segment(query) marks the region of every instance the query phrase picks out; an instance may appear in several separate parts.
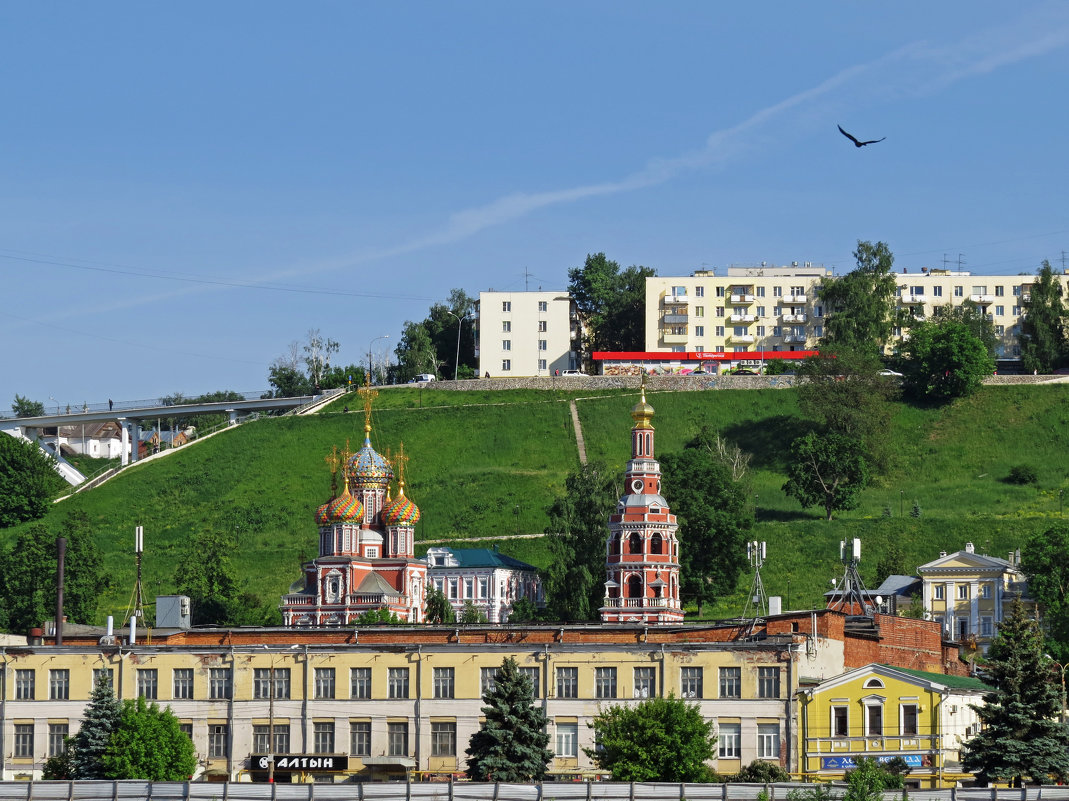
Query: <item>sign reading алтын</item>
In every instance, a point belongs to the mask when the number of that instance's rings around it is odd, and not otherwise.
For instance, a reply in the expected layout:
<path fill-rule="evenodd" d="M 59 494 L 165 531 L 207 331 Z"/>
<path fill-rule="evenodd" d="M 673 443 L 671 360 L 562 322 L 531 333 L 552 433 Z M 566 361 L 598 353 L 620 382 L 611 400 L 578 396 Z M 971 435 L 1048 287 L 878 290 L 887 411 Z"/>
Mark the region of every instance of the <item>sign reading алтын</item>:
<path fill-rule="evenodd" d="M 348 770 L 348 756 L 343 754 L 255 754 L 250 757 L 250 769 L 254 771 L 269 771 L 272 759 L 274 762 L 274 770 L 275 774 L 299 772 L 342 772 Z"/>

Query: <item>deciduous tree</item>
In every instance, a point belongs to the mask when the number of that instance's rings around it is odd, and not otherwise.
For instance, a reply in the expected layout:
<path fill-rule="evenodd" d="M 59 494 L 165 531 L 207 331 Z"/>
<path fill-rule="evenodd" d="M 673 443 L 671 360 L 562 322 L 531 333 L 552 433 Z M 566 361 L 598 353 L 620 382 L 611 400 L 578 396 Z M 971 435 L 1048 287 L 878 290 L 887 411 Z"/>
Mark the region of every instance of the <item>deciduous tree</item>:
<path fill-rule="evenodd" d="M 307 339 L 303 346 L 304 355 L 303 360 L 307 370 L 308 377 L 314 388 L 321 388 L 323 379 L 330 366 L 331 358 L 341 349 L 338 342 L 322 335 L 319 328 L 308 330 Z"/>
<path fill-rule="evenodd" d="M 910 393 L 917 397 L 940 402 L 945 402 L 972 394 L 980 388 L 985 377 L 994 371 L 995 363 L 986 346 L 970 329 L 966 323 L 952 319 L 933 318 L 919 323 L 912 328 L 908 341 L 903 345 L 905 384 Z"/>
<path fill-rule="evenodd" d="M 514 658 L 507 657 L 495 675 L 493 685 L 482 694 L 484 719 L 469 741 L 467 775 L 471 780 L 522 783 L 542 780 L 553 754 L 546 748 L 550 737 L 545 731 L 547 719 L 545 711 L 534 703 L 534 691 L 529 678 L 521 673 Z"/>
<path fill-rule="evenodd" d="M 456 617 L 452 606 L 442 591 L 432 585 L 428 587 L 426 592 L 425 621 L 432 624 L 447 624 L 455 622 Z"/>
<path fill-rule="evenodd" d="M 787 481 L 783 486 L 783 491 L 800 502 L 803 507 L 823 506 L 828 521 L 832 519 L 834 512 L 856 508 L 861 491 L 869 484 L 869 470 L 862 443 L 858 440 L 832 433 L 820 434 L 812 432 L 792 442 L 790 450 L 790 464 Z"/>
<path fill-rule="evenodd" d="M 1046 639 L 1046 652 L 1051 654 L 1061 663 L 1069 662 L 1069 526 L 1063 523 L 1050 527 L 1030 539 L 1022 550 L 1021 567 L 1027 578 L 1029 591 L 1039 604 L 1041 612 L 1041 623 Z"/>
<path fill-rule="evenodd" d="M 155 703 L 147 703 L 143 696 L 123 702 L 119 726 L 112 732 L 102 760 L 106 778 L 119 780 L 126 779 L 139 779 L 157 782 L 174 781 L 189 781 L 196 768 L 196 758 L 191 738 L 182 731 L 178 720 L 169 707 L 161 708 Z"/>
<path fill-rule="evenodd" d="M 651 698 L 633 706 L 614 705 L 600 711 L 589 725 L 595 730 L 598 747 L 583 749 L 599 770 L 611 773 L 613 781 L 642 782 L 650 781 L 673 782 L 702 782 L 711 780 L 713 773 L 705 763 L 713 758 L 716 739 L 712 732 L 713 722 L 703 718 L 698 706 L 670 696 L 666 698 Z"/>
<path fill-rule="evenodd" d="M 1065 363 L 1069 355 L 1069 335 L 1066 330 L 1069 325 L 1069 314 L 1063 302 L 1063 289 L 1059 279 L 1048 261 L 1044 260 L 1037 274 L 1036 280 L 1029 289 L 1028 299 L 1023 303 L 1026 313 L 1022 321 L 1021 340 L 1022 361 L 1026 370 L 1048 373 Z"/>
<path fill-rule="evenodd" d="M 1061 709 L 1061 695 L 1058 671 L 1044 652 L 1043 636 L 1037 623 L 1029 617 L 1020 601 L 1015 598 L 1008 617 L 999 625 L 997 634 L 989 649 L 985 664 L 985 679 L 996 688 L 983 696 L 984 703 L 973 707 L 981 722 L 981 732 L 962 746 L 962 765 L 965 770 L 975 774 L 980 783 L 985 786 L 994 781 L 1010 781 L 1013 786 L 1020 786 L 1025 781 L 1041 784 L 1069 777 L 1069 727 L 1059 720 Z"/>
<path fill-rule="evenodd" d="M 752 496 L 744 459 L 736 447 L 733 452 L 712 430 L 704 429 L 680 451 L 662 456 L 661 461 L 666 496 L 672 509 L 678 515 L 681 567 L 681 589 L 685 596 L 696 601 L 700 617 L 703 604 L 734 590 L 739 574 L 745 563 L 744 544 L 754 523 Z"/>
<path fill-rule="evenodd" d="M 550 522 L 546 530 L 552 560 L 546 574 L 547 594 L 550 614 L 560 620 L 591 620 L 596 618 L 604 599 L 606 544 L 608 533 L 608 519 L 620 495 L 615 486 L 615 477 L 602 462 L 590 462 L 566 478 L 564 494 L 558 497 L 548 511 Z"/>
<path fill-rule="evenodd" d="M 822 347 L 832 349 L 843 348 L 876 354 L 880 354 L 891 335 L 895 318 L 896 279 L 892 271 L 894 258 L 886 243 L 859 241 L 855 253 L 856 268 L 844 276 L 825 279 L 820 291 L 820 298 L 825 305 L 826 331 Z"/>
<path fill-rule="evenodd" d="M 0 529 L 45 516 L 52 495 L 63 484 L 55 470 L 55 459 L 45 453 L 34 443 L 0 432 Z"/>
<path fill-rule="evenodd" d="M 236 544 L 233 537 L 221 532 L 205 529 L 190 540 L 175 570 L 175 583 L 179 592 L 189 596 L 193 604 L 192 617 L 194 625 L 211 624 L 223 624 L 230 622 L 228 606 L 237 593 L 238 589 L 232 565 L 232 556 L 236 551 Z"/>
<path fill-rule="evenodd" d="M 645 338 L 645 279 L 657 274 L 654 269 L 634 265 L 621 271 L 618 263 L 607 258 L 604 253 L 588 255 L 583 266 L 569 269 L 569 292 L 586 329 L 586 339 L 577 345 L 588 362 L 591 352 L 600 350 L 615 351 L 643 350 Z"/>

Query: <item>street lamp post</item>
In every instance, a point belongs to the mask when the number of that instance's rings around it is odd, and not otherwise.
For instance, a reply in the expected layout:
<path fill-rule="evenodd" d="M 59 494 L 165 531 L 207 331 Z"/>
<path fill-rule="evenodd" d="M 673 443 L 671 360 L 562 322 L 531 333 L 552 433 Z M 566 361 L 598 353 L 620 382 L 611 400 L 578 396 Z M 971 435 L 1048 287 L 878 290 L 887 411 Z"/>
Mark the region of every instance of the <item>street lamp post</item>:
<path fill-rule="evenodd" d="M 368 361 L 369 365 L 368 370 L 368 382 L 371 383 L 372 373 L 373 369 L 372 365 L 373 345 L 375 341 L 388 338 L 390 335 L 382 335 L 372 339 L 369 344 Z"/>
<path fill-rule="evenodd" d="M 471 318 L 471 314 L 465 314 L 462 317 L 453 312 L 446 310 L 446 313 L 458 319 L 457 347 L 456 348 L 455 365 L 454 380 L 457 380 L 459 365 L 459 347 L 463 321 Z"/>

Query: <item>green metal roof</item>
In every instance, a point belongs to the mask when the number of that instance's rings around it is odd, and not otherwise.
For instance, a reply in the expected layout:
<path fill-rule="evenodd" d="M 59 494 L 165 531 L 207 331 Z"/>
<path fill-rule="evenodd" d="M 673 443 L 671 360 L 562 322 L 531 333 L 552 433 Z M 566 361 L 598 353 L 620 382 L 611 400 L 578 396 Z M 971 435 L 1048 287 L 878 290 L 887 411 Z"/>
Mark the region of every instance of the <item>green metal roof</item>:
<path fill-rule="evenodd" d="M 991 691 L 993 688 L 976 678 L 922 671 L 889 665 L 884 665 L 884 667 L 954 689 L 975 690 L 984 692 Z"/>
<path fill-rule="evenodd" d="M 472 568 L 481 567 L 498 567 L 531 571 L 537 571 L 534 566 L 491 549 L 458 549 L 448 548 L 460 567 Z"/>

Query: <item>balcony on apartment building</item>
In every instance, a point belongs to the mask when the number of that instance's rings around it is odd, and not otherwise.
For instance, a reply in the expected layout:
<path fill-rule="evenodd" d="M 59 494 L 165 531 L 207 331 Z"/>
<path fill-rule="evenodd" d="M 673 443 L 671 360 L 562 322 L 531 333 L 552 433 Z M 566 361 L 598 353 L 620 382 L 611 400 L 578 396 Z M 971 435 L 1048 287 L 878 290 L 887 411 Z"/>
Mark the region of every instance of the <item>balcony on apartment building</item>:
<path fill-rule="evenodd" d="M 732 314 L 728 316 L 728 320 L 733 323 L 749 323 L 757 321 L 757 316 L 752 314 Z"/>
<path fill-rule="evenodd" d="M 730 302 L 734 304 L 747 304 L 755 302 L 755 296 L 746 290 L 740 291 L 733 289 L 730 295 Z"/>
<path fill-rule="evenodd" d="M 789 323 L 805 323 L 807 319 L 807 315 L 804 313 L 790 314 L 792 313 L 786 313 L 781 315 L 782 321 Z"/>
<path fill-rule="evenodd" d="M 687 295 L 683 294 L 666 294 L 663 298 L 663 303 L 666 305 L 684 305 L 689 303 L 689 299 Z"/>
<path fill-rule="evenodd" d="M 784 343 L 803 343 L 807 341 L 806 335 L 802 334 L 786 334 L 783 338 Z"/>
<path fill-rule="evenodd" d="M 688 333 L 674 333 L 667 331 L 661 333 L 661 341 L 667 345 L 685 345 L 688 341 Z"/>
<path fill-rule="evenodd" d="M 662 319 L 664 324 L 687 324 L 689 316 L 687 313 L 675 312 L 665 313 Z"/>
<path fill-rule="evenodd" d="M 728 338 L 733 343 L 755 343 L 755 336 L 751 334 L 731 334 Z"/>
<path fill-rule="evenodd" d="M 985 305 L 994 303 L 995 297 L 988 294 L 970 294 L 968 299 L 978 304 Z"/>
<path fill-rule="evenodd" d="M 899 302 L 903 305 L 924 305 L 926 301 L 924 295 L 907 295 L 903 294 L 900 298 Z"/>
<path fill-rule="evenodd" d="M 807 295 L 803 294 L 796 294 L 794 295 L 786 295 L 781 299 L 783 303 L 794 304 L 801 304 L 807 302 Z"/>

